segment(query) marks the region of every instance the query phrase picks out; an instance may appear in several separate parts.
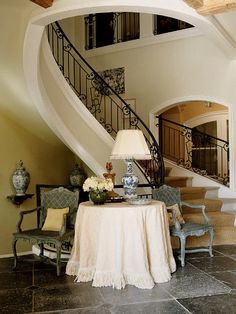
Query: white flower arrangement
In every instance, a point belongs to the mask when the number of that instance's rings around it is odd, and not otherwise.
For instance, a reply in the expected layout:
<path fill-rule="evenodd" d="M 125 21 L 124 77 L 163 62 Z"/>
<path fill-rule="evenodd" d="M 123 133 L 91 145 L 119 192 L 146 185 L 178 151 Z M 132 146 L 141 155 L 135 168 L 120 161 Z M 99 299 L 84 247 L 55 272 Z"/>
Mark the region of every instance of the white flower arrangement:
<path fill-rule="evenodd" d="M 97 177 L 91 177 L 86 179 L 83 185 L 83 190 L 87 192 L 96 191 L 112 191 L 114 186 L 112 181 L 109 177 L 108 179 Z"/>

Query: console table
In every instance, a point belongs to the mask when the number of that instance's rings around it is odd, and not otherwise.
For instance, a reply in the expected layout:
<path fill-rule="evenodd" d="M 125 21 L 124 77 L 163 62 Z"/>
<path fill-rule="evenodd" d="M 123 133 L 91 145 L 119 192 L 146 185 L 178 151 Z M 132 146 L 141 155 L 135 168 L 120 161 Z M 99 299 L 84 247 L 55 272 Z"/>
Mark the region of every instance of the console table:
<path fill-rule="evenodd" d="M 171 273 L 176 270 L 176 265 L 173 256 L 170 238 L 168 221 L 165 204 L 161 202 L 153 200 L 149 205 L 131 205 L 126 202 L 118 203 L 112 203 L 101 205 L 95 205 L 91 202 L 85 202 L 80 204 L 77 214 L 75 228 L 75 234 L 71 257 L 67 264 L 66 270 L 66 274 L 71 275 L 76 275 L 76 282 L 83 282 L 92 281 L 92 285 L 96 287 L 111 286 L 118 289 L 124 288 L 127 283 L 143 289 L 151 289 L 155 283 L 161 283 L 169 281 L 171 277 Z"/>

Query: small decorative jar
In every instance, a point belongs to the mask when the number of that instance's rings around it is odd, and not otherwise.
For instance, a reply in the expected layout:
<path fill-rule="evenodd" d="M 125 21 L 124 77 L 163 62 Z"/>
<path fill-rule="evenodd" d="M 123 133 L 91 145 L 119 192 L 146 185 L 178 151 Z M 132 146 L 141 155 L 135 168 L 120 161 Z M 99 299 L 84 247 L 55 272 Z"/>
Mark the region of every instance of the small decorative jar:
<path fill-rule="evenodd" d="M 86 177 L 85 173 L 83 171 L 79 166 L 77 162 L 75 165 L 75 166 L 70 175 L 70 182 L 72 186 L 82 186 Z"/>
<path fill-rule="evenodd" d="M 104 204 L 107 198 L 107 191 L 90 191 L 89 194 L 90 200 L 95 204 L 100 205 Z"/>
<path fill-rule="evenodd" d="M 24 161 L 20 160 L 18 165 L 16 169 L 13 173 L 12 178 L 12 182 L 16 192 L 16 195 L 25 195 L 25 193 L 28 187 L 30 180 L 30 176 L 23 166 L 23 162 Z"/>

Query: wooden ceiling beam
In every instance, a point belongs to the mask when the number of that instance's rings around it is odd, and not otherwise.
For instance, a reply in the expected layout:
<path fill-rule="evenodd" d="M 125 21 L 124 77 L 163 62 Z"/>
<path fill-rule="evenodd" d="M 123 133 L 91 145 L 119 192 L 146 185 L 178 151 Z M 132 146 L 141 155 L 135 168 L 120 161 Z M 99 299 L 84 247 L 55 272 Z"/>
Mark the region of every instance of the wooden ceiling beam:
<path fill-rule="evenodd" d="M 202 7 L 204 5 L 204 1 L 202 0 L 184 0 L 184 2 L 185 2 L 190 6 L 196 10 L 197 9 L 200 7 Z"/>
<path fill-rule="evenodd" d="M 204 15 L 212 15 L 220 13 L 222 13 L 230 11 L 234 9 L 236 9 L 236 0 L 184 0 L 187 4 L 195 9 L 199 14 Z"/>
<path fill-rule="evenodd" d="M 45 8 L 51 7 L 53 3 L 54 0 L 29 0 L 33 2 L 34 2 L 34 3 L 39 5 Z"/>

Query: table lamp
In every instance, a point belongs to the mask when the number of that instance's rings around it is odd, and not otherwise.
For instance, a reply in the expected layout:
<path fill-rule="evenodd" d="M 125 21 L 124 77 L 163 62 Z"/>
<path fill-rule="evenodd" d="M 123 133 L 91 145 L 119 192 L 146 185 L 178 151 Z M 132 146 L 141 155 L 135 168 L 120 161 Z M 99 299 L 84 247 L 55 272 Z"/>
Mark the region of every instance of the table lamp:
<path fill-rule="evenodd" d="M 126 130 L 122 130 L 118 131 L 115 141 L 114 146 L 112 150 L 110 158 L 113 159 L 124 159 L 127 164 L 127 173 L 123 176 L 122 180 L 124 191 L 124 197 L 130 199 L 137 198 L 136 188 L 137 188 L 139 181 L 137 176 L 133 173 L 133 169 L 132 164 L 133 160 L 138 160 L 151 159 L 151 155 L 145 139 L 143 134 L 141 130 L 131 129 Z"/>

